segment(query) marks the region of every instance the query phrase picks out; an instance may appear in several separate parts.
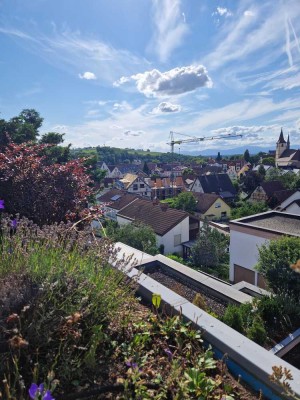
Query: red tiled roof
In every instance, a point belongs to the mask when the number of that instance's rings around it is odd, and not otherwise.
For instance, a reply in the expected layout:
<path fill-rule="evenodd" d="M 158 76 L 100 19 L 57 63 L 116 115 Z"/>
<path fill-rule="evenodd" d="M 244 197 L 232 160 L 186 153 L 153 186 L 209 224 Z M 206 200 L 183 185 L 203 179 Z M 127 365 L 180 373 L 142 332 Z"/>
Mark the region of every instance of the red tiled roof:
<path fill-rule="evenodd" d="M 150 226 L 151 226 L 157 235 L 162 236 L 168 232 L 174 227 L 181 222 L 190 215 L 184 211 L 170 208 L 165 204 L 160 203 L 156 204 L 149 200 L 141 199 L 139 198 L 121 210 L 118 215 L 127 219 L 138 221 Z"/>

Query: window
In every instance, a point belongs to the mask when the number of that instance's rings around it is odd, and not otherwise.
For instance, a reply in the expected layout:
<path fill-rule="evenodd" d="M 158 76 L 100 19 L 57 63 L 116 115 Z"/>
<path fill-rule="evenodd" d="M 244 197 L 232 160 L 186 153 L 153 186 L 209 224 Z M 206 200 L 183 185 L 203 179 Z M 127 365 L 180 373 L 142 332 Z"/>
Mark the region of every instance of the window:
<path fill-rule="evenodd" d="M 174 246 L 177 246 L 181 244 L 181 234 L 177 234 L 179 235 L 174 235 Z"/>
<path fill-rule="evenodd" d="M 224 218 L 227 216 L 227 212 L 225 211 L 223 212 L 221 212 L 221 217 Z"/>
<path fill-rule="evenodd" d="M 215 208 L 221 208 L 221 203 L 217 202 L 219 203 L 215 203 Z"/>
<path fill-rule="evenodd" d="M 144 188 L 145 186 L 142 182 L 140 185 L 140 188 Z"/>
<path fill-rule="evenodd" d="M 138 185 L 137 184 L 133 184 L 133 190 L 138 190 Z"/>

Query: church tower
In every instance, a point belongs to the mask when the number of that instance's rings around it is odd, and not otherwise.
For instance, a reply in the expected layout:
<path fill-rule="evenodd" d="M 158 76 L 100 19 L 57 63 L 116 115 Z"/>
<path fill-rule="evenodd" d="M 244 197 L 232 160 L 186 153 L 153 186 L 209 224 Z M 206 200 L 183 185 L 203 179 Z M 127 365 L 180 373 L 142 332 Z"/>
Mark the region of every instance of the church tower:
<path fill-rule="evenodd" d="M 282 128 L 280 134 L 280 135 L 278 140 L 276 144 L 276 150 L 275 163 L 277 167 L 278 165 L 278 160 L 281 156 L 284 151 L 289 148 L 290 144 L 289 141 L 289 137 L 287 143 L 284 139 Z"/>

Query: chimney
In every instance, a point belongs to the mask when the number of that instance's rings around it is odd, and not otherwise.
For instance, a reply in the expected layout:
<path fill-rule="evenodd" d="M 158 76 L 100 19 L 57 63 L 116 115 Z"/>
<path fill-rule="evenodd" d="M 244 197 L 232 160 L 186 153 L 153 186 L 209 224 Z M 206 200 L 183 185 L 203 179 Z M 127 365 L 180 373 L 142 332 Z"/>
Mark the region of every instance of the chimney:
<path fill-rule="evenodd" d="M 166 203 L 160 203 L 161 210 L 163 211 L 167 211 L 168 208 L 168 204 Z"/>

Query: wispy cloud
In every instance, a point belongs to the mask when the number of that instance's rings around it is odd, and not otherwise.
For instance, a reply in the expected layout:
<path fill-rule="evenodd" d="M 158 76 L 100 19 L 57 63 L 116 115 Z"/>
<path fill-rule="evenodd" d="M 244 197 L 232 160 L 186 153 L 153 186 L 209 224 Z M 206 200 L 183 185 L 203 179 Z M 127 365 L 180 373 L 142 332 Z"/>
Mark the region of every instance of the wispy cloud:
<path fill-rule="evenodd" d="M 233 15 L 231 11 L 229 9 L 221 7 L 217 7 L 215 12 L 213 12 L 213 16 L 217 15 L 223 17 L 221 16 L 228 17 L 229 17 Z"/>
<path fill-rule="evenodd" d="M 136 86 L 139 92 L 143 93 L 146 97 L 158 97 L 178 95 L 193 91 L 201 87 L 212 87 L 212 82 L 207 72 L 206 68 L 202 65 L 191 65 L 186 67 L 175 68 L 165 72 L 161 72 L 156 69 L 137 74 L 130 77 L 123 77 L 114 83 L 115 86 L 119 86 L 130 81 L 131 80 L 136 82 Z"/>
<path fill-rule="evenodd" d="M 51 35 L 46 35 L 39 31 L 29 32 L 9 27 L 1 26 L 0 32 L 15 39 L 19 44 L 38 56 L 43 58 L 46 62 L 58 68 L 67 70 L 78 75 L 83 79 L 95 79 L 96 76 L 100 82 L 113 82 L 121 76 L 136 72 L 137 68 L 144 68 L 149 64 L 145 58 L 140 58 L 133 54 L 128 50 L 115 48 L 109 44 L 95 38 L 82 35 L 78 32 L 74 32 L 66 29 L 60 31 L 54 26 L 53 31 Z M 82 74 L 78 71 L 87 71 Z M 95 72 L 87 72 L 91 70 Z"/>
<path fill-rule="evenodd" d="M 153 17 L 155 28 L 155 33 L 150 46 L 152 51 L 156 52 L 161 62 L 166 62 L 174 50 L 182 44 L 184 38 L 189 31 L 188 27 L 186 23 L 185 15 L 181 10 L 181 0 L 153 0 Z"/>

